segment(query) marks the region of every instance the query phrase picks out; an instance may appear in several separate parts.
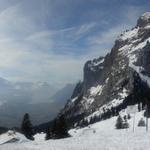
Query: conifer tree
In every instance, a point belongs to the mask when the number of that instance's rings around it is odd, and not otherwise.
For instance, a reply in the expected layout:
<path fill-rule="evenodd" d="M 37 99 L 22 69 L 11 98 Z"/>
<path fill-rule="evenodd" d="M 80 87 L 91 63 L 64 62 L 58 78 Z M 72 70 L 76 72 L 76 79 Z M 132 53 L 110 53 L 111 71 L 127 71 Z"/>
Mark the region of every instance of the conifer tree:
<path fill-rule="evenodd" d="M 129 113 L 127 116 L 128 121 L 129 120 L 131 119 L 131 115 Z"/>
<path fill-rule="evenodd" d="M 23 133 L 28 139 L 33 140 L 34 140 L 33 136 L 33 132 L 32 123 L 31 125 L 30 117 L 28 113 L 27 112 L 24 116 L 21 127 L 22 134 Z"/>
<path fill-rule="evenodd" d="M 147 126 L 146 125 L 145 120 L 142 118 L 141 118 L 138 123 L 138 126 L 143 127 Z"/>
<path fill-rule="evenodd" d="M 45 140 L 48 140 L 52 138 L 52 136 L 51 131 L 49 126 L 46 132 L 46 135 Z"/>
<path fill-rule="evenodd" d="M 123 127 L 123 120 L 121 116 L 119 115 L 117 119 L 116 126 L 117 129 L 122 129 Z"/>
<path fill-rule="evenodd" d="M 68 137 L 69 136 L 68 132 L 68 128 L 64 117 L 65 116 L 61 115 L 58 120 L 57 127 L 58 133 L 58 137 L 61 138 Z"/>
<path fill-rule="evenodd" d="M 68 131 L 68 129 L 64 116 L 62 115 L 60 116 L 56 119 L 55 118 L 54 123 L 52 129 L 52 138 L 64 138 L 69 136 Z"/>
<path fill-rule="evenodd" d="M 58 133 L 58 129 L 57 125 L 58 127 L 58 122 L 56 118 L 53 123 L 52 132 L 52 138 L 57 138 L 57 133 L 58 135 L 57 131 Z"/>
<path fill-rule="evenodd" d="M 138 103 L 138 110 L 140 113 L 141 109 L 141 103 Z"/>
<path fill-rule="evenodd" d="M 126 115 L 125 114 L 123 124 L 122 128 L 129 128 L 129 123 L 128 123 Z"/>

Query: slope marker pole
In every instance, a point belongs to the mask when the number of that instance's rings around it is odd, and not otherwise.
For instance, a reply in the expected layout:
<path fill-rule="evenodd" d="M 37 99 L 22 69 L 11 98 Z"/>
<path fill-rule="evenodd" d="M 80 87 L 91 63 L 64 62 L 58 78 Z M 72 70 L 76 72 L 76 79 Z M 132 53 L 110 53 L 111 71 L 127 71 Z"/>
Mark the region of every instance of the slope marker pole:
<path fill-rule="evenodd" d="M 148 133 L 148 105 L 147 103 L 146 112 L 146 130 Z"/>
<path fill-rule="evenodd" d="M 134 125 L 135 127 L 135 114 L 134 112 L 133 124 L 133 133 L 135 129 Z"/>

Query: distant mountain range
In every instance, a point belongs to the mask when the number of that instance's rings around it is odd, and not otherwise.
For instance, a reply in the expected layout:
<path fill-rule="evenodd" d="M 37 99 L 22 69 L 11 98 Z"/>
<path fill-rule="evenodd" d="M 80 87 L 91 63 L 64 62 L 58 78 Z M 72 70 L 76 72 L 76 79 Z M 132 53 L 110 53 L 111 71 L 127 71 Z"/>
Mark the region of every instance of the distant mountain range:
<path fill-rule="evenodd" d="M 39 82 L 35 83 L 29 82 L 21 82 L 13 83 L 9 81 L 2 78 L 0 78 L 0 126 L 11 127 L 16 126 L 20 126 L 24 113 L 28 112 L 31 116 L 31 119 L 34 125 L 49 121 L 55 117 L 59 111 L 70 97 L 71 92 L 72 93 L 74 86 L 73 84 L 69 84 L 67 85 L 63 88 L 58 91 L 52 86 L 45 82 Z"/>

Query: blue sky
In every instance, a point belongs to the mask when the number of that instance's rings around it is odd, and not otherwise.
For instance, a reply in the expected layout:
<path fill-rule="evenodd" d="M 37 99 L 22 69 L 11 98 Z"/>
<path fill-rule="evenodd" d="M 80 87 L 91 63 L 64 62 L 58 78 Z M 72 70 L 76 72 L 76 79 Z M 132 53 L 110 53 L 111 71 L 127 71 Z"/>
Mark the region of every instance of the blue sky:
<path fill-rule="evenodd" d="M 30 81 L 34 82 L 39 81 L 46 81 L 53 85 L 62 86 L 68 83 L 72 83 L 76 82 L 80 79 L 82 79 L 82 69 L 85 62 L 89 59 L 103 55 L 110 51 L 111 48 L 115 39 L 121 32 L 134 26 L 139 16 L 143 13 L 150 10 L 150 1 L 146 0 L 68 0 L 0 0 L 0 77 L 2 77 L 12 81 Z"/>

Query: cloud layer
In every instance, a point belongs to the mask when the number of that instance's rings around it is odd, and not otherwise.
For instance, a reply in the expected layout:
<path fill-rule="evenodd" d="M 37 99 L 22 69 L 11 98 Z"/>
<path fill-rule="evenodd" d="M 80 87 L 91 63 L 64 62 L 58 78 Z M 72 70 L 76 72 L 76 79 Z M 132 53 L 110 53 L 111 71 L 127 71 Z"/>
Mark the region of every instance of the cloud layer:
<path fill-rule="evenodd" d="M 71 1 L 63 0 L 59 1 L 47 0 L 0 0 L 0 71 L 0 76 L 15 81 L 47 81 L 58 86 L 62 86 L 67 83 L 71 82 L 75 82 L 82 78 L 82 69 L 86 60 L 106 54 L 112 46 L 114 40 L 120 32 L 127 28 L 129 28 L 136 24 L 136 18 L 144 12 L 148 10 L 148 2 L 146 1 L 142 3 L 135 1 L 126 1 L 126 3 L 121 3 L 120 0 L 112 0 L 110 3 L 103 0 L 81 0 Z"/>

